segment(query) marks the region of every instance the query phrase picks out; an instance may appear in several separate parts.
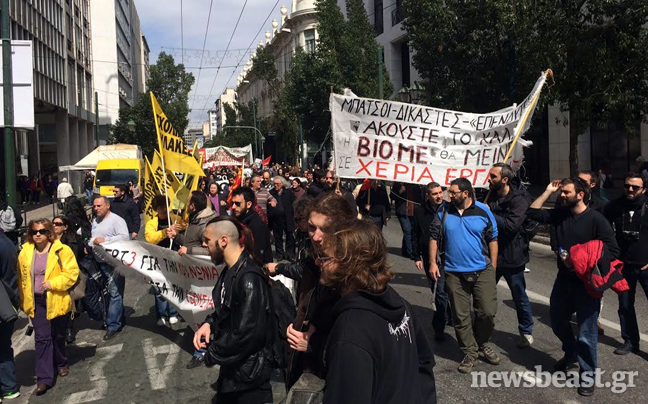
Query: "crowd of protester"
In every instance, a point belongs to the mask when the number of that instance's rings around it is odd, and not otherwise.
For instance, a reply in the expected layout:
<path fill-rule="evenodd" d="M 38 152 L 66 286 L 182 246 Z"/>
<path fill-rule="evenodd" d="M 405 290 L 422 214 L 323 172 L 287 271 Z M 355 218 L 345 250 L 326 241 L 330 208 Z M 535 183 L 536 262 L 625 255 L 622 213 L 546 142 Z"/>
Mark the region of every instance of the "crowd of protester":
<path fill-rule="evenodd" d="M 564 357 L 555 364 L 556 372 L 579 368 L 580 374 L 597 369 L 598 318 L 602 300 L 576 272 L 578 257 L 569 255 L 580 245 L 600 240 L 609 260 L 617 258 L 625 263 L 623 275 L 629 289 L 618 296 L 623 343 L 614 353 L 621 355 L 639 351 L 639 334 L 634 306 L 637 283 L 648 296 L 648 256 L 640 241 L 648 237 L 644 175 L 630 172 L 624 179 L 623 195 L 607 204 L 598 195 L 599 173 L 582 171 L 579 176 L 551 182 L 535 200 L 507 164 L 496 164 L 489 171 L 490 193 L 481 203 L 468 179 L 458 178 L 445 187 L 435 181 L 424 186 L 368 180 L 362 182 L 340 181 L 333 171 L 276 166 L 252 169 L 237 184 L 237 169 L 209 170 L 187 202 L 188 221 L 184 223 L 165 195 L 152 200 L 156 216 L 145 225 L 145 241 L 183 254 L 209 256 L 214 264 L 224 267 L 213 290 L 214 312 L 208 315 L 193 337 L 195 351 L 186 369 L 220 364 L 215 400 L 220 403 L 272 403 L 270 379 L 274 367 L 284 368 L 287 395 L 296 386 L 327 403 L 384 402 L 413 403 L 436 402 L 434 359 L 422 323 L 431 322 L 435 344 L 446 342 L 446 326 L 452 326 L 463 357 L 456 370 L 470 374 L 478 359 L 497 366 L 502 360 L 490 342 L 498 307 L 497 284 L 503 277 L 510 289 L 517 314 L 520 349 L 532 346 L 534 320 L 526 290 L 525 267 L 529 260 L 529 245 L 540 223 L 548 224 L 558 269 L 549 304 L 552 331 L 561 340 Z M 131 184 L 115 187 L 114 198 L 92 197 L 93 216 L 89 217 L 76 196 L 58 193 L 67 214 L 28 222 L 27 238 L 19 253 L 8 244 L 4 226 L 0 241 L 3 257 L 1 277 L 33 325 L 36 343 L 36 394 L 43 394 L 54 385 L 54 378 L 69 375 L 65 344 L 75 342 L 74 318 L 84 311 L 83 303 L 72 300 L 69 292 L 83 274 L 92 275 L 86 263 L 91 256 L 106 284 L 104 341 L 115 339 L 127 324 L 124 309 L 125 278 L 94 253 L 91 247 L 112 241 L 137 239 L 141 228 L 142 194 Z M 433 297 L 433 318 L 421 318 L 389 284 L 393 277 L 382 230 L 395 214 L 403 233 L 400 253 L 425 274 Z M 273 314 L 277 310 L 271 277 L 282 275 L 296 282 L 295 316 L 283 331 L 288 348 L 283 362 L 276 359 Z M 163 327 L 183 321 L 176 310 L 157 292 L 154 301 L 157 324 Z M 0 369 L 2 396 L 10 398 L 18 394 L 12 362 Z M 12 323 L 0 323 L 1 349 L 6 358 L 13 355 L 11 344 Z M 594 385 L 579 385 L 578 394 L 593 395 Z M 569 323 L 575 313 L 580 327 L 576 336 Z M 560 193 L 552 209 L 546 209 L 546 202 L 555 193 Z M 37 177 L 30 186 L 43 188 Z"/>

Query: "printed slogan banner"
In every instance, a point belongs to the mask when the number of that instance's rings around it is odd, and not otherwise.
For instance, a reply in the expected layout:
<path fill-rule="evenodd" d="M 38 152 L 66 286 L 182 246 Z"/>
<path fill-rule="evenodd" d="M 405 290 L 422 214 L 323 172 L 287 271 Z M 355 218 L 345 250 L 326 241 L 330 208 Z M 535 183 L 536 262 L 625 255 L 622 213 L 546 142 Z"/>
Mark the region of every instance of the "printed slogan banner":
<path fill-rule="evenodd" d="M 252 149 L 251 144 L 243 147 L 231 147 L 219 146 L 205 149 L 205 160 L 203 163 L 203 168 L 209 168 L 219 166 L 249 166 L 253 164 Z"/>
<path fill-rule="evenodd" d="M 126 276 L 138 275 L 155 288 L 170 303 L 176 308 L 185 321 L 195 329 L 198 324 L 204 322 L 206 316 L 214 310 L 212 291 L 224 267 L 214 265 L 206 256 L 202 259 L 187 255 L 181 256 L 174 251 L 144 242 L 130 240 L 108 243 L 95 247 L 95 253 L 107 263 L 115 267 L 118 272 Z"/>
<path fill-rule="evenodd" d="M 521 139 L 514 143 L 516 133 L 524 133 L 528 128 L 541 90 L 546 80 L 546 73 L 543 73 L 526 99 L 520 104 L 487 114 L 474 114 L 390 101 L 361 98 L 346 89 L 344 95 L 331 94 L 330 101 L 334 147 L 334 169 L 341 178 L 370 178 L 409 183 L 424 184 L 434 181 L 447 186 L 454 178 L 464 177 L 469 179 L 476 188 L 488 187 L 488 172 L 492 165 L 503 161 L 512 147 L 509 163 L 514 169 L 523 164 L 523 147 L 530 146 L 532 142 Z"/>

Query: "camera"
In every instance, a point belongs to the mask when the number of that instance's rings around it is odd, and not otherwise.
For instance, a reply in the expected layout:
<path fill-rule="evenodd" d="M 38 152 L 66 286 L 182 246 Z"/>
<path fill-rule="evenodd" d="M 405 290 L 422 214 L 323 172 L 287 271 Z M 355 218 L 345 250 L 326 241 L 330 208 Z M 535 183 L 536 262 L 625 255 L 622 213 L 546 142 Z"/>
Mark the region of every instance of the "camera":
<path fill-rule="evenodd" d="M 639 239 L 639 234 L 641 234 L 637 231 L 630 231 L 624 230 L 623 232 L 623 236 L 626 241 L 638 241 Z"/>

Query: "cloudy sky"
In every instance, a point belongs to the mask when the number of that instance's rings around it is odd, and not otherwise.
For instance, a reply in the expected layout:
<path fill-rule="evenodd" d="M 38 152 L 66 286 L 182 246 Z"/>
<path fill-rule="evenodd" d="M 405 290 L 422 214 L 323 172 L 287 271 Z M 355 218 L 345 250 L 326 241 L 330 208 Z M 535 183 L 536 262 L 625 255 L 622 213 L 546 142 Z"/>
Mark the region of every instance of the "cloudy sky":
<path fill-rule="evenodd" d="M 160 51 L 164 51 L 173 55 L 177 63 L 182 60 L 182 37 L 184 42 L 184 63 L 188 70 L 193 73 L 197 80 L 190 95 L 189 104 L 191 111 L 189 128 L 199 128 L 207 118 L 207 110 L 213 107 L 216 99 L 226 87 L 235 87 L 238 74 L 249 58 L 249 54 L 255 49 L 259 41 L 263 39 L 266 31 L 271 29 L 271 22 L 273 18 L 280 20 L 279 8 L 284 4 L 290 8 L 291 0 L 211 0 L 134 0 L 139 14 L 142 29 L 150 47 L 150 63 L 154 64 Z M 181 3 L 184 35 L 181 36 Z M 234 33 L 239 15 L 241 19 Z M 231 36 L 229 51 L 225 53 Z M 213 4 L 210 17 L 210 3 Z M 204 43 L 205 52 L 201 53 Z M 202 55 L 202 68 L 200 69 Z"/>

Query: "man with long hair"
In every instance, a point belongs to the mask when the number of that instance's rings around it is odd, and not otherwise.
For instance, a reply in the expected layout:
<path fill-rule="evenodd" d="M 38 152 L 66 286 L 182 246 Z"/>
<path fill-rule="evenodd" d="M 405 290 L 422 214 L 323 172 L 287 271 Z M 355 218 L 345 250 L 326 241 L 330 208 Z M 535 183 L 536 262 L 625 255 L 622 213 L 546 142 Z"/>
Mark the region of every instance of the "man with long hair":
<path fill-rule="evenodd" d="M 435 362 L 424 332 L 411 307 L 388 283 L 393 277 L 387 258 L 387 247 L 381 231 L 367 220 L 363 220 L 324 239 L 322 250 L 316 260 L 322 271 L 321 283 L 339 292 L 341 297 L 333 309 L 332 315 L 334 321 L 326 347 L 326 362 L 328 367 L 324 403 L 385 403 L 389 402 L 408 403 L 436 403 L 436 393 L 433 369 Z"/>

